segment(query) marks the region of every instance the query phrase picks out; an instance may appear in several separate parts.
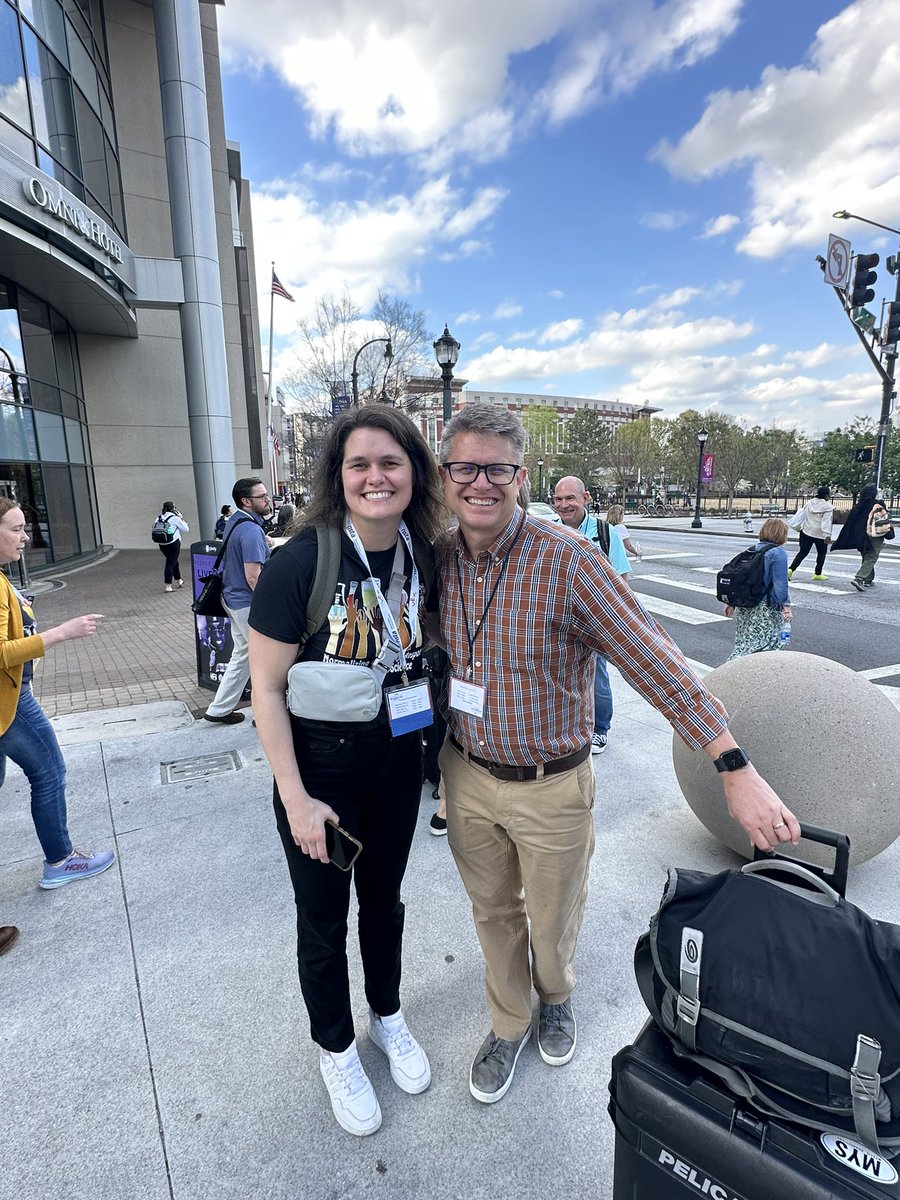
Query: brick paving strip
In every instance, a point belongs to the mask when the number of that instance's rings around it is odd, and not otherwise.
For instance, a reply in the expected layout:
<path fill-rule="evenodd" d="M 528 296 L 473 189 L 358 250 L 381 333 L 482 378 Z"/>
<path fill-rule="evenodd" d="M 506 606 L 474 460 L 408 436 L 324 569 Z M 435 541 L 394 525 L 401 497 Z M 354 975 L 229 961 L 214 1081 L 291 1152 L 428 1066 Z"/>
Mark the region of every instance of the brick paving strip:
<path fill-rule="evenodd" d="M 197 687 L 194 617 L 191 611 L 190 556 L 187 546 L 180 555 L 185 587 L 170 594 L 163 591 L 163 557 L 156 549 L 115 551 L 94 563 L 69 570 L 50 570 L 31 581 L 36 591 L 35 608 L 39 628 L 49 628 L 84 613 L 101 612 L 105 617 L 95 637 L 67 641 L 51 648 L 44 659 L 35 664 L 34 693 L 49 717 L 163 700 L 183 700 L 195 717 L 207 707 L 214 693 Z M 49 580 L 65 585 L 50 591 L 40 590 Z"/>

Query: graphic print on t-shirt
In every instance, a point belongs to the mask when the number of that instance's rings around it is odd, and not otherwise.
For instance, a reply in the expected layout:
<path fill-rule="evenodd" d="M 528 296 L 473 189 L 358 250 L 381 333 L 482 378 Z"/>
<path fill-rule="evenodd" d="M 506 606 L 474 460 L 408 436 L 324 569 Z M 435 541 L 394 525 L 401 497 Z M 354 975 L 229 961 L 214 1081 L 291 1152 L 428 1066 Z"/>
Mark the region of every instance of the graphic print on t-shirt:
<path fill-rule="evenodd" d="M 378 604 L 376 589 L 371 579 L 352 580 L 349 584 L 339 583 L 328 615 L 329 634 L 323 661 L 374 661 L 382 648 L 383 620 Z M 420 622 L 413 623 L 409 610 L 409 595 L 405 588 L 402 592 L 398 624 L 401 643 L 409 658 L 418 657 L 423 641 Z"/>

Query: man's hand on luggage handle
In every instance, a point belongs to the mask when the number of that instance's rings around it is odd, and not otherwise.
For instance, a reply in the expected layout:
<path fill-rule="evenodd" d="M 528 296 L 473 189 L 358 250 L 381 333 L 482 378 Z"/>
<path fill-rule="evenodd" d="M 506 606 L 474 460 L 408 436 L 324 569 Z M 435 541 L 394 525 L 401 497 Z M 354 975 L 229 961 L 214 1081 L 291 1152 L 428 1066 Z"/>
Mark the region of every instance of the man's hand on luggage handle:
<path fill-rule="evenodd" d="M 800 826 L 798 820 L 787 806 L 781 802 L 775 792 L 751 764 L 737 771 L 721 775 L 729 813 L 746 831 L 752 844 L 760 850 L 777 849 L 780 843 L 797 844 L 800 836 Z"/>

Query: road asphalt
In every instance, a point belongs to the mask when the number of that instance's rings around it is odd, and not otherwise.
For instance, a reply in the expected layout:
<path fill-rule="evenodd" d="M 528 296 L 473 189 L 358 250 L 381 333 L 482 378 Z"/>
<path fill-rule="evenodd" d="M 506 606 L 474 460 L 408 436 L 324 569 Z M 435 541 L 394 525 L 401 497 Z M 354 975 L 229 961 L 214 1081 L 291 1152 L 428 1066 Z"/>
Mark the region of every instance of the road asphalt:
<path fill-rule="evenodd" d="M 335 1124 L 319 1075 L 296 980 L 292 895 L 272 815 L 270 775 L 251 722 L 221 728 L 196 719 L 211 695 L 196 687 L 188 592 L 163 593 L 161 555 L 129 550 L 38 582 L 37 615 L 44 628 L 85 610 L 108 616 L 97 638 L 52 649 L 35 682 L 39 699 L 56 722 L 68 766 L 69 826 L 76 846 L 117 849 L 117 864 L 100 877 L 47 893 L 37 887 L 41 864 L 23 776 L 9 765 L 0 808 L 0 922 L 18 924 L 23 935 L 0 962 L 0 1113 L 0 1200 L 36 1200 L 60 1193 L 70 1200 L 321 1200 L 380 1195 L 396 1200 L 491 1200 L 499 1194 L 536 1200 L 612 1198 L 614 1131 L 606 1110 L 611 1056 L 637 1036 L 646 1015 L 631 972 L 633 945 L 657 907 L 668 865 L 712 871 L 741 864 L 693 817 L 675 783 L 668 724 L 611 669 L 616 712 L 607 752 L 595 758 L 597 850 L 577 960 L 578 1051 L 569 1065 L 551 1069 L 527 1046 L 508 1095 L 497 1105 L 483 1106 L 468 1094 L 468 1065 L 488 1029 L 480 955 L 469 906 L 444 839 L 429 836 L 430 785 L 423 789 L 420 818 L 405 886 L 404 1013 L 431 1058 L 433 1080 L 428 1092 L 410 1097 L 393 1086 L 383 1056 L 367 1039 L 359 959 L 351 945 L 350 967 L 361 1056 L 380 1099 L 385 1121 L 372 1138 L 353 1138 Z M 848 896 L 877 917 L 897 921 L 900 850 L 897 843 L 853 871 Z M 704 532 L 743 534 L 739 522 L 704 518 Z M 686 519 L 651 526 L 685 529 Z"/>

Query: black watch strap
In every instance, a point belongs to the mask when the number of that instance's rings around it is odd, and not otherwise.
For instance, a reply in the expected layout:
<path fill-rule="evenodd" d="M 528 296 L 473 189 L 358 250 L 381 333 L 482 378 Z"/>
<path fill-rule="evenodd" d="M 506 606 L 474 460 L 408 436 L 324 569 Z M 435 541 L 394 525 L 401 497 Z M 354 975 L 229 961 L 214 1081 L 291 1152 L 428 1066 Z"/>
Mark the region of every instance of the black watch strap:
<path fill-rule="evenodd" d="M 714 762 L 716 769 L 721 773 L 737 771 L 750 764 L 750 760 L 744 751 L 740 747 L 735 747 L 722 753 Z"/>

